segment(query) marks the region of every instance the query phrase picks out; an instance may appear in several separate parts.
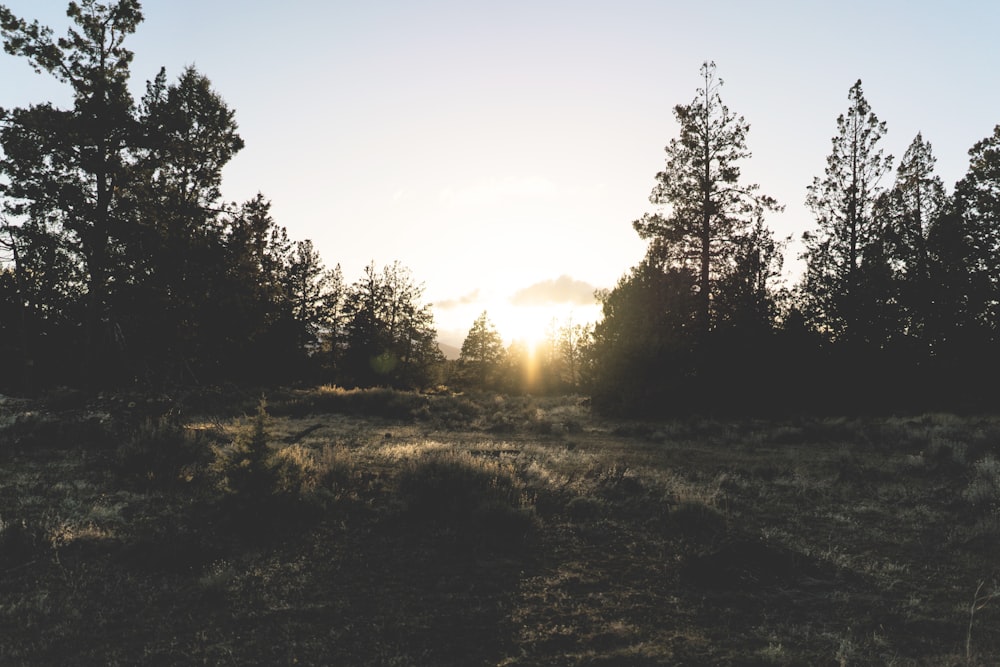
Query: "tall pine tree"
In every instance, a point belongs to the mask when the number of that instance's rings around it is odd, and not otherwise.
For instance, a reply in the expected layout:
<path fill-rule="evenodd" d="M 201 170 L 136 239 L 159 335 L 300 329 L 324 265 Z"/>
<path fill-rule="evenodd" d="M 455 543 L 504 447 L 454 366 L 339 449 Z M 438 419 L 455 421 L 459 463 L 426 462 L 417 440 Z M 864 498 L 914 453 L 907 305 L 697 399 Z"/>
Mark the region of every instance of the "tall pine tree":
<path fill-rule="evenodd" d="M 753 236 L 755 226 L 767 212 L 780 209 L 773 198 L 760 194 L 758 185 L 741 183 L 740 162 L 752 157 L 745 140 L 750 127 L 742 116 L 736 116 L 722 103 L 719 91 L 724 82 L 716 76 L 715 63 L 703 63 L 700 72 L 703 83 L 692 102 L 674 107 L 674 115 L 680 125 L 680 137 L 671 140 L 665 149 L 667 156 L 665 169 L 656 175 L 656 183 L 650 196 L 650 202 L 663 208 L 634 222 L 634 226 L 642 239 L 650 241 L 649 258 L 662 266 L 694 270 L 697 277 L 699 326 L 704 334 L 713 327 L 713 302 L 716 298 L 720 279 L 735 268 L 740 251 Z"/>
<path fill-rule="evenodd" d="M 832 140 L 832 148 L 823 177 L 816 177 L 809 187 L 806 202 L 816 216 L 817 230 L 804 234 L 806 273 L 803 288 L 806 310 L 814 326 L 834 338 L 859 339 L 864 336 L 862 321 L 873 304 L 865 303 L 865 292 L 869 286 L 863 276 L 876 274 L 884 263 L 883 229 L 875 213 L 875 205 L 883 189 L 880 182 L 891 167 L 892 157 L 884 154 L 879 144 L 886 131 L 886 123 L 879 120 L 864 97 L 861 80 L 849 88 L 849 110 L 837 118 L 837 133 Z"/>

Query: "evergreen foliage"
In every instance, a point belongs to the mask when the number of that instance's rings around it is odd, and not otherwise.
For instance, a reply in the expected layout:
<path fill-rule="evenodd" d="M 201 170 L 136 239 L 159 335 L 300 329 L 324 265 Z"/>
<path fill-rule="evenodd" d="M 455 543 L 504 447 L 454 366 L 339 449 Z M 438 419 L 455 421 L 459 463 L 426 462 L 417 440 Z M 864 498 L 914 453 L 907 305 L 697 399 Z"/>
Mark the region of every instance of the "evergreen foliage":
<path fill-rule="evenodd" d="M 506 358 L 502 338 L 489 318 L 487 312 L 484 312 L 476 319 L 462 344 L 459 360 L 460 372 L 464 381 L 470 381 L 482 387 L 495 385 Z"/>

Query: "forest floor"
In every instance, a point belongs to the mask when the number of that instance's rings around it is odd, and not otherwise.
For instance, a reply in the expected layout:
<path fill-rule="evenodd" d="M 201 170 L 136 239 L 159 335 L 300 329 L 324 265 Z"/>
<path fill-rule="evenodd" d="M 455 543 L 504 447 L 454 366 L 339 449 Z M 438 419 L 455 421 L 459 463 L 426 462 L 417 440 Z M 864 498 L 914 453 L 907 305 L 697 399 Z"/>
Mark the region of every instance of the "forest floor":
<path fill-rule="evenodd" d="M 1000 657 L 1000 417 L 939 414 L 886 418 L 706 419 L 630 422 L 599 419 L 579 397 L 546 398 L 317 390 L 270 391 L 265 434 L 270 456 L 260 468 L 240 453 L 253 436 L 255 400 L 202 391 L 177 401 L 139 396 L 89 399 L 72 394 L 33 401 L 0 397 L 0 665 L 267 664 L 338 665 L 993 665 Z"/>

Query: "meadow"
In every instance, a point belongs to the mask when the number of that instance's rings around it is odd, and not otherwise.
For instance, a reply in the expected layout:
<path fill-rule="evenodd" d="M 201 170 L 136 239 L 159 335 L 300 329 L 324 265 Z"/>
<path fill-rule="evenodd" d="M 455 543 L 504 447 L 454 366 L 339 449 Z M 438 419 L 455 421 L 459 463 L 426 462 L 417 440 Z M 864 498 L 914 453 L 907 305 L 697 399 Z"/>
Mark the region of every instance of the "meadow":
<path fill-rule="evenodd" d="M 581 397 L 540 398 L 487 394 L 417 393 L 322 388 L 269 390 L 264 404 L 257 393 L 207 389 L 181 396 L 55 394 L 34 400 L 0 397 L 0 664 L 467 665 L 988 665 L 1000 662 L 1000 417 L 939 414 L 874 417 L 802 417 L 764 420 L 693 417 L 660 422 L 601 419 Z"/>

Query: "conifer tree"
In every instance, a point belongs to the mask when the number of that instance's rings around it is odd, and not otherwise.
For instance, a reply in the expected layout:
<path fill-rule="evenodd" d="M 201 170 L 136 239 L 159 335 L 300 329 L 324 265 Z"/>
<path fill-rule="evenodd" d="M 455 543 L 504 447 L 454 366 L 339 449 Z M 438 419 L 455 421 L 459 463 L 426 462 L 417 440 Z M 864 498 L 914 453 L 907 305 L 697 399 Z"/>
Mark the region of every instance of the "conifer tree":
<path fill-rule="evenodd" d="M 476 382 L 481 387 L 489 386 L 502 368 L 505 360 L 505 352 L 502 338 L 486 312 L 484 310 L 473 324 L 462 344 L 459 360 L 459 365 L 465 377 Z"/>
<path fill-rule="evenodd" d="M 806 202 L 816 216 L 817 230 L 804 234 L 806 273 L 803 287 L 807 311 L 814 325 L 835 338 L 862 338 L 861 322 L 865 315 L 865 286 L 863 262 L 867 261 L 869 270 L 879 271 L 884 259 L 884 230 L 874 208 L 883 190 L 880 181 L 891 167 L 892 157 L 885 155 L 879 144 L 886 131 L 886 124 L 873 113 L 865 97 L 860 79 L 849 89 L 849 110 L 837 118 L 837 133 L 832 139 L 832 148 L 823 177 L 816 177 L 809 187 Z"/>
<path fill-rule="evenodd" d="M 740 163 L 752 157 L 745 140 L 751 126 L 741 116 L 737 116 L 722 103 L 719 91 L 724 82 L 716 76 L 715 63 L 704 63 L 700 71 L 703 83 L 692 103 L 674 107 L 674 115 L 680 125 L 680 136 L 670 141 L 666 148 L 667 159 L 665 169 L 657 174 L 650 201 L 664 209 L 643 216 L 633 224 L 641 238 L 650 241 L 649 258 L 663 267 L 692 269 L 697 277 L 699 323 L 702 331 L 707 332 L 713 325 L 713 302 L 716 298 L 719 279 L 734 267 L 739 248 L 752 236 L 754 228 L 767 211 L 780 210 L 775 200 L 759 193 L 759 185 L 742 183 Z"/>

